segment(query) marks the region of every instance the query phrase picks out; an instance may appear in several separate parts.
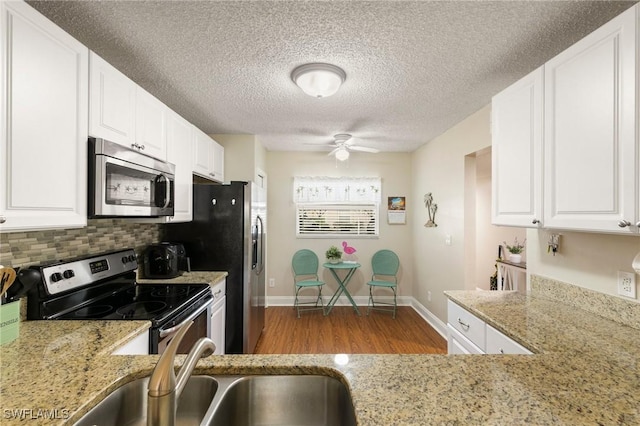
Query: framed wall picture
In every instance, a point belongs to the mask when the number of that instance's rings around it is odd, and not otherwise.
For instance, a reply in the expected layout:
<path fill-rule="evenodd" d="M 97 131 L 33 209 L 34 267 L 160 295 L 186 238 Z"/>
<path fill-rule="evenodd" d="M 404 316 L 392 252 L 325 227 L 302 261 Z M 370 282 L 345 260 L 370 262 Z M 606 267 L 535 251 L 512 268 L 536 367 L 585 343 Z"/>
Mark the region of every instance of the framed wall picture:
<path fill-rule="evenodd" d="M 402 196 L 394 196 L 392 197 L 388 197 L 388 224 L 406 224 L 406 197 Z"/>

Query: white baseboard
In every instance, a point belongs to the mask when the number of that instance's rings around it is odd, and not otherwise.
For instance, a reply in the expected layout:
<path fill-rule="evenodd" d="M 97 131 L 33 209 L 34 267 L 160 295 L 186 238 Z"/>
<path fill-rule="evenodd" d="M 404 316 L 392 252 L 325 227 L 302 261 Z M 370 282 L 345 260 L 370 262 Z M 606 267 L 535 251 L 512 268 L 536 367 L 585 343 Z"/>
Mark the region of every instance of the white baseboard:
<path fill-rule="evenodd" d="M 444 323 L 413 297 L 409 296 L 397 296 L 397 304 L 400 306 L 410 306 L 432 327 L 444 338 L 447 339 L 446 324 Z M 267 306 L 293 306 L 295 298 L 294 296 L 267 296 Z M 359 307 L 366 307 L 368 303 L 368 296 L 354 296 L 353 299 Z M 334 306 L 350 306 L 349 300 L 345 297 L 341 297 Z M 311 302 L 316 299 L 308 297 L 300 297 L 302 302 Z M 388 301 L 392 301 L 392 297 L 380 297 L 381 300 Z M 329 300 L 330 296 L 323 296 L 325 305 Z"/>

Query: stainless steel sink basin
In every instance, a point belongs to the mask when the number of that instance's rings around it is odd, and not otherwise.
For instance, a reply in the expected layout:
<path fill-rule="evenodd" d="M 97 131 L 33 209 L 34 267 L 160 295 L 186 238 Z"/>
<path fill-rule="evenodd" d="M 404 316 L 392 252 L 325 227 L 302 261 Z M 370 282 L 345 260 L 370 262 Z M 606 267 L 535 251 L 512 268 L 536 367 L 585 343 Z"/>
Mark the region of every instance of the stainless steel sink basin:
<path fill-rule="evenodd" d="M 304 375 L 261 375 L 257 376 L 230 377 L 216 376 L 220 389 L 213 401 L 203 423 L 215 426 L 276 425 L 321 426 L 319 425 L 344 426 L 356 425 L 355 414 L 350 395 L 345 385 L 338 380 L 326 376 Z"/>
<path fill-rule="evenodd" d="M 126 426 L 141 425 L 146 426 L 147 408 L 147 386 L 150 378 L 142 378 L 126 384 L 111 393 L 95 407 L 82 417 L 75 425 Z M 177 425 L 184 426 L 199 425 L 204 417 L 218 389 L 218 383 L 213 377 L 205 376 L 192 376 L 188 381 L 178 403 L 177 414 Z"/>

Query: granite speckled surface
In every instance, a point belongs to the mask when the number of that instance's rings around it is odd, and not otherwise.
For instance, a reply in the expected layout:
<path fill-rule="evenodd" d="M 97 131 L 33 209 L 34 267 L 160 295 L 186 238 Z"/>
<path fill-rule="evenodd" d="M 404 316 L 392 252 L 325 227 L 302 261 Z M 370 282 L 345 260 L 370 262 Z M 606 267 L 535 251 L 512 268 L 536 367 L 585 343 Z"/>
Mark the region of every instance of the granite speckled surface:
<path fill-rule="evenodd" d="M 640 424 L 640 331 L 556 301 L 508 292 L 447 292 L 448 297 L 534 351 L 536 355 L 350 355 L 346 365 L 335 363 L 333 355 L 237 355 L 213 356 L 199 361 L 195 374 L 325 374 L 341 379 L 350 388 L 359 425 L 496 425 L 533 424 L 537 425 Z M 19 339 L 0 349 L 2 363 L 1 404 L 2 424 L 20 423 L 11 410 L 57 410 L 61 417 L 54 421 L 42 418 L 30 419 L 31 424 L 70 424 L 115 388 L 133 379 L 149 375 L 158 356 L 111 356 L 110 351 L 144 329 L 147 323 L 93 321 L 89 322 L 35 321 L 23 323 Z M 179 356 L 176 363 L 181 363 L 185 357 Z"/>
<path fill-rule="evenodd" d="M 228 276 L 228 272 L 207 271 L 193 271 L 191 272 L 185 272 L 178 277 L 170 279 L 150 279 L 138 277 L 136 281 L 143 284 L 148 283 L 154 284 L 159 282 L 166 283 L 182 284 L 187 283 L 191 284 L 194 283 L 209 283 L 211 286 Z"/>

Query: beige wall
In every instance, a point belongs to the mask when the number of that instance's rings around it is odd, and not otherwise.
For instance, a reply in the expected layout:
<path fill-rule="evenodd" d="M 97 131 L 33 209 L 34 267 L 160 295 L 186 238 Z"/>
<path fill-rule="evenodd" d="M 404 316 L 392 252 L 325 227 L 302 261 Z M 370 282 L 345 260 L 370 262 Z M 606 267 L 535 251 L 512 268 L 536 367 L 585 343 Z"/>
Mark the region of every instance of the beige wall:
<path fill-rule="evenodd" d="M 362 176 L 382 178 L 382 198 L 385 202 L 388 196 L 406 196 L 408 212 L 421 208 L 420 202 L 411 198 L 411 153 L 386 153 L 376 154 L 354 153 L 347 162 L 336 165 L 336 160 L 322 152 L 281 152 L 273 151 L 267 153 L 269 183 L 268 202 L 269 234 L 267 267 L 270 275 L 266 278 L 275 278 L 276 288 L 267 288 L 268 296 L 294 296 L 291 272 L 291 257 L 297 249 L 308 248 L 314 251 L 323 263 L 325 250 L 331 245 L 341 246 L 342 238 L 316 239 L 297 239 L 295 233 L 295 208 L 292 195 L 293 176 Z M 414 256 L 411 245 L 411 214 L 408 214 L 408 225 L 388 225 L 386 219 L 386 204 L 380 207 L 380 239 L 366 239 L 344 238 L 348 243 L 357 249 L 356 256 L 363 266 L 354 276 L 349 286 L 352 295 L 366 296 L 368 291 L 365 283 L 371 276 L 370 259 L 375 251 L 385 248 L 394 250 L 400 256 L 401 264 L 399 294 L 411 296 L 412 292 Z M 320 273 L 330 290 L 324 293 L 330 296 L 337 287 L 329 274 L 321 269 Z"/>
<path fill-rule="evenodd" d="M 485 107 L 416 151 L 412 154 L 413 185 L 412 198 L 417 205 L 409 211 L 413 219 L 411 226 L 412 231 L 414 264 L 414 297 L 442 321 L 446 323 L 446 298 L 442 291 L 457 289 L 465 289 L 465 244 L 475 244 L 475 240 L 465 242 L 465 156 L 490 146 L 491 142 L 489 129 L 490 107 Z M 427 219 L 426 207 L 422 203 L 424 194 L 429 192 L 433 194 L 434 202 L 439 205 L 436 215 L 437 228 L 427 228 L 423 226 Z M 451 235 L 451 245 L 445 245 L 446 235 Z M 428 300 L 428 292 L 431 292 L 431 301 Z M 475 285 L 468 290 L 475 289 Z"/>
<path fill-rule="evenodd" d="M 471 170 L 467 155 L 490 146 L 490 106 L 487 106 L 416 151 L 412 158 L 413 182 L 413 198 L 421 201 L 425 192 L 432 192 L 439 209 L 436 218 L 438 228 L 425 228 L 426 211 L 424 207 L 411 211 L 413 215 L 414 297 L 441 320 L 446 323 L 446 299 L 441 292 L 447 290 L 474 289 L 476 269 L 468 267 L 465 244 L 484 244 L 480 241 L 465 241 L 465 228 L 479 228 L 475 219 L 470 223 L 463 210 L 468 208 L 463 199 L 470 197 L 464 186 L 471 181 L 475 186 L 472 197 L 481 198 L 487 191 L 482 173 L 468 180 L 464 175 Z M 547 253 L 546 242 L 551 231 L 527 229 L 526 233 L 527 241 L 526 254 L 528 274 L 536 274 L 607 294 L 617 295 L 617 270 L 632 272 L 631 262 L 640 249 L 640 237 L 558 231 L 553 231 L 562 234 L 560 251 L 555 257 Z M 475 229 L 473 234 L 477 240 L 504 239 L 520 234 L 524 230 L 509 227 L 495 227 L 486 235 Z M 452 246 L 445 245 L 445 238 L 447 234 L 452 236 Z M 481 256 L 471 250 L 475 257 L 473 262 L 481 262 Z M 432 302 L 427 301 L 427 291 L 432 292 Z M 482 208 L 483 202 L 476 200 L 476 208 Z M 465 273 L 474 273 L 474 278 L 465 277 Z"/>
<path fill-rule="evenodd" d="M 617 271 L 635 272 L 631 266 L 633 259 L 640 251 L 640 236 L 629 236 L 602 234 L 559 231 L 553 231 L 561 234 L 559 253 L 554 256 L 547 252 L 547 246 L 548 236 L 552 231 L 527 229 L 528 274 L 535 274 L 566 282 L 603 293 L 617 296 Z M 636 273 L 636 287 L 640 278 Z"/>

